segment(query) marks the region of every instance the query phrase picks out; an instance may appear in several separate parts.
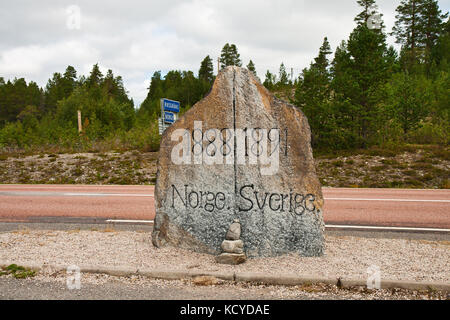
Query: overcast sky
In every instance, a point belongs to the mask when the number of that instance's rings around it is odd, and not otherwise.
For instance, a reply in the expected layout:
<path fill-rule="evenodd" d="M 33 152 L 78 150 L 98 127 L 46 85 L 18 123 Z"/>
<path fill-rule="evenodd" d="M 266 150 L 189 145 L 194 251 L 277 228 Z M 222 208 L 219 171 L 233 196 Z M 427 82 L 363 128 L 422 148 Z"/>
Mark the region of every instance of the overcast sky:
<path fill-rule="evenodd" d="M 258 75 L 263 81 L 266 69 L 277 74 L 282 61 L 289 71 L 293 68 L 295 77 L 307 66 L 316 55 L 324 37 L 328 37 L 333 51 L 342 40 L 346 40 L 355 25 L 353 19 L 360 10 L 355 0 L 279 0 L 275 1 L 237 0 L 205 1 L 199 0 L 183 1 L 169 0 L 125 1 L 83 0 L 33 1 L 0 1 L 0 75 L 6 79 L 25 77 L 27 81 L 33 80 L 43 87 L 55 71 L 63 73 L 68 64 L 74 66 L 80 75 L 88 75 L 93 65 L 98 62 L 102 70 L 112 69 L 115 74 L 123 77 L 125 86 L 137 105 L 146 97 L 150 77 L 156 71 L 161 70 L 163 74 L 169 70 L 192 70 L 197 75 L 201 60 L 208 54 L 213 59 L 215 72 L 217 68 L 217 59 L 224 44 L 228 42 L 236 44 L 244 66 L 252 59 L 256 66 Z M 377 0 L 380 10 L 384 15 L 387 31 L 391 31 L 395 18 L 395 9 L 401 0 Z M 449 10 L 450 0 L 439 0 L 440 7 L 445 13 Z M 395 42 L 389 37 L 389 44 Z"/>

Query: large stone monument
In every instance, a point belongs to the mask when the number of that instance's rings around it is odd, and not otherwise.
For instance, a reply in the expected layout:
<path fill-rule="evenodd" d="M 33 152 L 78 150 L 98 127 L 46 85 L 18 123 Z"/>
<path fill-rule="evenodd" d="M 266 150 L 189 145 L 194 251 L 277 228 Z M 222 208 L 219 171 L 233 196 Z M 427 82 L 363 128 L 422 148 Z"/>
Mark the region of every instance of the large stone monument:
<path fill-rule="evenodd" d="M 299 109 L 274 97 L 248 70 L 236 67 L 227 67 L 218 74 L 210 94 L 187 111 L 177 122 L 167 129 L 162 137 L 158 165 L 155 199 L 156 213 L 152 242 L 157 247 L 170 245 L 216 255 L 220 254 L 230 238 L 231 226 L 238 218 L 240 226 L 240 239 L 243 243 L 243 251 L 247 257 L 267 257 L 296 252 L 303 256 L 318 256 L 323 254 L 324 247 L 323 198 L 319 181 L 316 175 L 310 140 L 310 129 L 307 119 Z"/>

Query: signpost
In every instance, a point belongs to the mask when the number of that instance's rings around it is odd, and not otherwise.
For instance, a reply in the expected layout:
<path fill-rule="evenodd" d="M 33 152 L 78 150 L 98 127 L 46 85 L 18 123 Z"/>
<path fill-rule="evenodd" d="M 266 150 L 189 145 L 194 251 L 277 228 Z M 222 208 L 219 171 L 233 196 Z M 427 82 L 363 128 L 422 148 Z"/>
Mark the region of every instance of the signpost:
<path fill-rule="evenodd" d="M 78 131 L 80 135 L 82 131 L 81 111 L 80 110 L 77 111 L 78 119 Z"/>
<path fill-rule="evenodd" d="M 161 106 L 164 111 L 166 111 L 178 113 L 180 112 L 180 102 L 171 100 L 169 99 L 164 98 L 162 99 L 161 100 Z"/>
<path fill-rule="evenodd" d="M 176 117 L 174 113 L 166 111 L 164 111 L 164 122 L 168 124 L 171 124 L 175 122 L 175 117 Z"/>
<path fill-rule="evenodd" d="M 165 130 L 178 119 L 178 114 L 180 111 L 180 102 L 164 98 L 160 99 L 161 111 L 161 116 L 158 120 L 159 130 L 159 134 L 162 135 Z"/>

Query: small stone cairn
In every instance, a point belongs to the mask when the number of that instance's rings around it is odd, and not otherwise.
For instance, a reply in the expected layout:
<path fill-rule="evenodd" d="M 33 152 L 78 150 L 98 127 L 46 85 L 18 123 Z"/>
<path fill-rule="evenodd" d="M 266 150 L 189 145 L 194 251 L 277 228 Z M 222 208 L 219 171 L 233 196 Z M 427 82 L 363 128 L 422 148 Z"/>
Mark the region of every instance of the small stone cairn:
<path fill-rule="evenodd" d="M 240 219 L 235 219 L 229 228 L 226 235 L 226 239 L 222 242 L 221 247 L 223 253 L 215 257 L 216 263 L 225 264 L 236 265 L 245 262 L 247 258 L 244 252 L 243 248 L 244 244 L 242 240 L 240 240 L 241 230 Z"/>

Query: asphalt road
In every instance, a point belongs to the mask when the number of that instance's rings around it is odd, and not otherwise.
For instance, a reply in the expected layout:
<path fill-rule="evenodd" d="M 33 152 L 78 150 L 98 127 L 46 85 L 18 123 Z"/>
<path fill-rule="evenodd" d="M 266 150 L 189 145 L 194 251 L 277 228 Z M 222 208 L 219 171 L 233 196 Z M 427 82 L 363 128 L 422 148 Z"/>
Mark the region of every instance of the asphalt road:
<path fill-rule="evenodd" d="M 0 222 L 53 222 L 102 223 L 110 219 L 115 220 L 153 220 L 155 211 L 154 202 L 154 186 L 109 186 L 87 185 L 0 185 Z M 327 226 L 372 226 L 450 229 L 450 190 L 373 189 L 322 188 L 325 200 L 324 219 Z"/>
<path fill-rule="evenodd" d="M 262 287 L 256 287 L 252 290 L 245 290 L 240 286 L 222 286 L 219 291 L 217 286 L 200 286 L 196 287 L 184 285 L 180 285 L 179 282 L 166 282 L 162 285 L 156 281 L 149 280 L 144 284 L 125 283 L 111 280 L 100 284 L 95 284 L 82 282 L 80 289 L 69 290 L 64 282 L 50 281 L 43 281 L 32 279 L 25 280 L 12 278 L 0 277 L 0 300 L 81 300 L 187 300 L 261 300 L 270 300 L 280 298 L 272 294 L 270 289 Z M 289 298 L 298 300 L 309 299 L 343 299 L 339 295 L 327 294 L 321 297 L 312 297 L 299 291 L 298 294 Z"/>
<path fill-rule="evenodd" d="M 303 291 L 299 286 L 293 287 L 258 285 L 254 285 L 243 283 L 230 283 L 224 282 L 209 286 L 197 286 L 184 281 L 168 281 L 149 279 L 142 280 L 130 278 L 120 280 L 116 277 L 98 276 L 104 280 L 92 282 L 95 276 L 82 274 L 80 281 L 80 288 L 69 290 L 66 284 L 66 275 L 50 278 L 46 276 L 46 280 L 32 278 L 26 279 L 15 279 L 11 277 L 0 277 L 0 300 L 146 300 L 156 301 L 163 300 L 192 300 L 199 301 L 195 304 L 201 306 L 207 300 L 235 300 L 240 304 L 239 300 L 321 300 L 388 299 L 426 299 L 426 294 L 419 296 L 405 290 L 396 292 L 387 290 L 370 292 L 353 291 L 344 289 L 340 290 L 335 287 L 318 285 L 307 287 Z M 171 309 L 172 316 L 179 314 L 181 307 L 175 310 Z M 216 311 L 216 316 L 221 314 L 224 309 L 222 305 Z M 271 306 L 272 314 L 277 314 L 276 310 Z M 272 302 L 264 302 L 270 305 Z M 160 308 L 166 308 L 163 304 Z M 151 309 L 156 306 L 152 304 Z M 86 279 L 88 276 L 91 280 Z"/>

